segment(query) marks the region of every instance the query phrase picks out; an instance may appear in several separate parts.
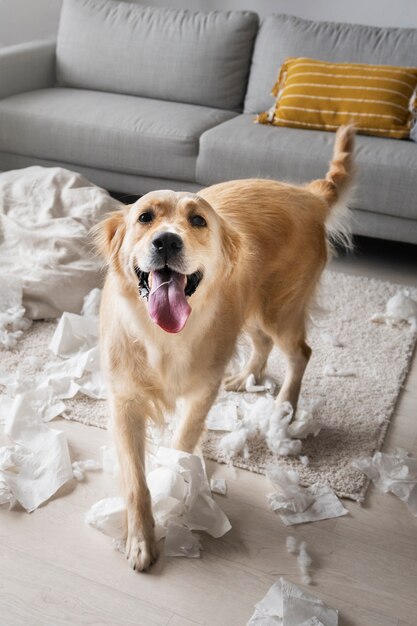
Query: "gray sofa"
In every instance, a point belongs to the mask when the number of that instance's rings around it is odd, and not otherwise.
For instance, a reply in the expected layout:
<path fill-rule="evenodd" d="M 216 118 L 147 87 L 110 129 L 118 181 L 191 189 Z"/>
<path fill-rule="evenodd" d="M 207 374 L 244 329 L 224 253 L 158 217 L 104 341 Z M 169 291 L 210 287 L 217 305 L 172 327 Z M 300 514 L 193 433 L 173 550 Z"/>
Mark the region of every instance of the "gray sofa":
<path fill-rule="evenodd" d="M 158 9 L 107 0 L 64 0 L 57 42 L 39 42 L 0 49 L 0 171 L 33 165 L 60 166 L 79 171 L 101 186 L 130 194 L 141 194 L 156 188 L 195 190 L 221 180 L 259 176 L 302 183 L 325 173 L 335 135 L 326 132 L 270 127 L 253 123 L 255 114 L 269 108 L 274 101 L 269 94 L 282 61 L 289 56 L 306 56 L 328 60 L 417 66 L 417 30 L 380 28 L 347 24 L 312 22 L 286 15 L 270 16 L 259 27 L 257 14 L 249 12 L 194 13 L 171 9 Z M 357 145 L 358 185 L 350 206 L 354 212 L 354 233 L 417 244 L 417 144 L 412 141 L 358 136 Z"/>

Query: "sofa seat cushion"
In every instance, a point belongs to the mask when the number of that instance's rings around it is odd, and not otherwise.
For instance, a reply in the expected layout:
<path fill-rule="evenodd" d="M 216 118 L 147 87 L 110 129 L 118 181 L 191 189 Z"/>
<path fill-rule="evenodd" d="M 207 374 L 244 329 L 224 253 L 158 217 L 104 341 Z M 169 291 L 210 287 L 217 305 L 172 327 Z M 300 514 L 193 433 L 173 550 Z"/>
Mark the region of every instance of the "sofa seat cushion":
<path fill-rule="evenodd" d="M 0 101 L 0 151 L 70 163 L 128 173 L 194 181 L 199 138 L 204 131 L 234 116 L 232 112 L 185 104 L 181 104 L 101 92 L 59 88 L 52 88 L 17 95 Z"/>
<path fill-rule="evenodd" d="M 203 134 L 200 140 L 200 152 L 197 163 L 197 182 L 206 185 L 230 179 L 238 179 L 250 177 L 269 177 L 277 180 L 301 183 L 325 176 L 332 153 L 335 134 L 330 132 L 267 126 L 253 123 L 254 115 L 243 114 Z M 405 218 L 417 219 L 417 145 L 411 141 L 361 136 L 357 136 L 356 141 L 357 184 L 350 203 L 353 208 Z"/>
<path fill-rule="evenodd" d="M 64 0 L 60 20 L 57 45 L 57 75 L 60 86 L 93 89 L 241 111 L 250 67 L 253 46 L 258 27 L 258 17 L 255 13 L 246 11 L 213 12 L 207 13 L 168 8 L 149 7 L 131 3 L 108 0 Z"/>

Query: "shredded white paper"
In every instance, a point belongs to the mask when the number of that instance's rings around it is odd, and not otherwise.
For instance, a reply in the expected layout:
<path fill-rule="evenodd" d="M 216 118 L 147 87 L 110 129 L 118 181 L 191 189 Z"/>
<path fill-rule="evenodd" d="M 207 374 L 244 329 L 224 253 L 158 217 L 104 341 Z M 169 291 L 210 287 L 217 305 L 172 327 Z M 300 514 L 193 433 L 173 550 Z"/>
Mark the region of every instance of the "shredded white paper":
<path fill-rule="evenodd" d="M 237 429 L 239 424 L 238 420 L 237 407 L 235 403 L 231 401 L 221 401 L 212 406 L 208 414 L 206 420 L 206 425 L 208 429 L 222 431 L 233 431 Z"/>
<path fill-rule="evenodd" d="M 313 562 L 311 557 L 307 551 L 307 545 L 305 541 L 299 541 L 296 537 L 289 535 L 286 539 L 286 543 L 287 551 L 291 554 L 297 556 L 297 560 L 301 574 L 301 578 L 303 583 L 307 585 L 311 585 L 311 577 L 309 571 L 311 567 Z"/>
<path fill-rule="evenodd" d="M 327 606 L 323 601 L 311 594 L 304 591 L 292 583 L 280 577 L 271 587 L 262 600 L 255 605 L 255 611 L 247 626 L 271 626 L 275 625 L 286 626 L 320 626 L 338 626 L 338 611 Z"/>
<path fill-rule="evenodd" d="M 222 495 L 226 495 L 227 491 L 227 484 L 225 479 L 221 478 L 211 478 L 210 483 L 210 488 L 213 493 L 216 493 Z"/>
<path fill-rule="evenodd" d="M 82 460 L 73 462 L 72 466 L 74 478 L 79 481 L 83 481 L 85 478 L 85 473 L 88 471 L 94 471 L 102 469 L 102 465 L 96 461 L 92 459 Z"/>
<path fill-rule="evenodd" d="M 25 309 L 22 304 L 23 288 L 23 283 L 15 278 L 7 278 L 3 275 L 0 279 L 0 349 L 12 350 L 16 347 L 17 343 L 24 331 L 28 329 L 31 324 L 31 320 L 25 317 Z"/>
<path fill-rule="evenodd" d="M 392 453 L 388 453 L 376 452 L 373 457 L 366 457 L 358 459 L 352 463 L 355 467 L 366 474 L 373 482 L 378 489 L 386 493 L 390 492 L 394 494 L 405 503 L 407 507 L 414 516 L 417 516 L 417 459 L 410 456 L 404 449 L 398 448 Z"/>
<path fill-rule="evenodd" d="M 23 411 L 13 415 L 6 421 L 5 431 L 11 442 L 9 446 L 0 447 L 0 485 L 3 485 L 1 500 L 9 499 L 10 503 L 17 501 L 29 512 L 35 510 L 39 505 L 47 500 L 63 485 L 73 477 L 73 472 L 66 437 L 64 433 L 51 428 L 38 417 L 36 421 L 32 413 Z"/>
<path fill-rule="evenodd" d="M 160 447 L 152 461 L 153 468 L 147 473 L 147 481 L 151 496 L 155 527 L 155 533 L 157 541 L 166 536 L 170 527 L 170 537 L 168 545 L 169 553 L 172 557 L 175 551 L 181 552 L 180 556 L 196 556 L 196 541 L 191 542 L 190 535 L 183 529 L 204 531 L 216 538 L 224 535 L 231 527 L 229 520 L 212 497 L 201 457 L 169 448 Z M 96 503 L 87 513 L 86 522 L 115 539 L 120 539 L 126 536 L 125 517 L 125 506 L 121 498 L 110 498 Z"/>
<path fill-rule="evenodd" d="M 384 323 L 393 326 L 398 326 L 406 324 L 410 324 L 412 332 L 417 332 L 417 302 L 411 298 L 409 290 L 402 290 L 387 301 L 385 312 L 383 313 L 379 313 L 375 314 L 371 317 L 371 321 L 378 323 Z"/>
<path fill-rule="evenodd" d="M 201 545 L 198 536 L 194 534 L 187 527 L 170 520 L 168 523 L 164 546 L 164 555 L 168 557 L 177 557 L 198 558 L 200 557 Z"/>
<path fill-rule="evenodd" d="M 330 364 L 326 364 L 323 369 L 324 376 L 335 377 L 355 377 L 356 373 L 354 369 L 350 368 L 341 367 Z"/>
<path fill-rule="evenodd" d="M 299 543 L 297 538 L 291 535 L 288 535 L 286 539 L 286 543 L 287 551 L 291 554 L 297 554 L 298 550 Z"/>
<path fill-rule="evenodd" d="M 266 392 L 270 394 L 274 394 L 276 385 L 273 381 L 267 378 L 263 380 L 262 384 L 258 384 L 256 380 L 255 375 L 252 373 L 247 377 L 245 385 L 245 391 L 251 393 L 255 393 Z"/>
<path fill-rule="evenodd" d="M 251 439 L 258 437 L 264 437 L 269 449 L 275 454 L 280 456 L 299 455 L 302 448 L 302 440 L 310 435 L 317 436 L 321 429 L 321 424 L 314 414 L 321 401 L 306 402 L 301 398 L 295 417 L 291 405 L 287 402 L 278 405 L 271 395 L 257 397 L 252 403 L 242 401 L 240 408 L 244 415 L 236 429 L 223 437 L 219 442 L 219 450 L 228 462 L 242 451 L 247 454 Z"/>
<path fill-rule="evenodd" d="M 348 513 L 332 489 L 326 485 L 315 484 L 307 488 L 301 487 L 298 473 L 292 470 L 286 470 L 277 465 L 271 463 L 266 468 L 266 476 L 278 490 L 266 496 L 272 511 L 279 511 L 281 519 L 286 526 L 302 523 L 316 521 L 338 517 Z"/>
<path fill-rule="evenodd" d="M 219 442 L 219 448 L 226 459 L 230 461 L 231 459 L 243 450 L 246 444 L 248 436 L 248 432 L 244 427 L 229 433 L 221 438 Z"/>
<path fill-rule="evenodd" d="M 309 571 L 311 567 L 313 562 L 311 557 L 307 551 L 307 545 L 304 540 L 300 545 L 297 560 L 301 573 L 301 578 L 303 583 L 307 585 L 311 585 L 311 577 Z"/>

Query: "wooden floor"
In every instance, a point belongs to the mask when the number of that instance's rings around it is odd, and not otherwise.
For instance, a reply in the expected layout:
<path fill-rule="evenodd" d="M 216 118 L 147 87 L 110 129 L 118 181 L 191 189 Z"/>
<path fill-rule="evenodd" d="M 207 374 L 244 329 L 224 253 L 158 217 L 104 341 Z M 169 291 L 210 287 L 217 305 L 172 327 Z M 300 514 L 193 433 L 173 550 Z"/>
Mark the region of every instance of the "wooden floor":
<path fill-rule="evenodd" d="M 58 626 L 62 625 L 129 626 L 244 626 L 253 612 L 253 606 L 280 575 L 300 585 L 296 559 L 286 552 L 285 541 L 288 531 L 267 506 L 265 495 L 270 489 L 265 478 L 242 470 L 233 477 L 226 468 L 209 461 L 208 470 L 228 479 L 228 497 L 216 496 L 234 527 L 225 537 L 216 540 L 203 536 L 204 551 L 201 559 L 162 558 L 149 574 L 137 574 L 130 570 L 123 556 L 113 551 L 108 538 L 84 524 L 84 515 L 88 507 L 102 497 L 118 494 L 114 482 L 101 472 L 90 473 L 86 483 L 67 484 L 56 498 L 33 513 L 0 511 L 0 626 Z M 347 501 L 350 516 L 299 526 L 294 533 L 306 540 L 314 561 L 312 592 L 340 611 L 340 626 L 417 626 L 417 520 L 395 496 L 379 494 L 372 487 L 364 507 Z M 363 241 L 354 257 L 338 259 L 333 265 L 335 270 L 375 276 L 409 284 L 417 284 L 415 250 Z M 415 360 L 386 441 L 385 450 L 402 445 L 417 456 L 417 364 Z M 73 458 L 98 458 L 98 449 L 109 439 L 106 432 L 72 422 L 60 421 L 55 423 L 67 433 Z"/>

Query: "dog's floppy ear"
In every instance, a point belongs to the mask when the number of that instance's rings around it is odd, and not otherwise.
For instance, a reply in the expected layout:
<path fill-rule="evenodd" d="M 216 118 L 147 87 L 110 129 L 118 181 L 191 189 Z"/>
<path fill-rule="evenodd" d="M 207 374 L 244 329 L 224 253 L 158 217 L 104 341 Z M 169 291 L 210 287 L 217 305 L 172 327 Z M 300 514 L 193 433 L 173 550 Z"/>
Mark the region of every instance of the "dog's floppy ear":
<path fill-rule="evenodd" d="M 240 236 L 236 231 L 232 229 L 222 220 L 222 226 L 221 230 L 222 234 L 222 246 L 223 254 L 225 258 L 228 269 L 231 271 L 238 261 L 239 252 L 240 246 Z"/>
<path fill-rule="evenodd" d="M 126 232 L 125 209 L 121 209 L 110 214 L 107 217 L 92 228 L 91 233 L 94 244 L 99 253 L 109 262 L 110 262 L 119 251 L 123 241 Z"/>

